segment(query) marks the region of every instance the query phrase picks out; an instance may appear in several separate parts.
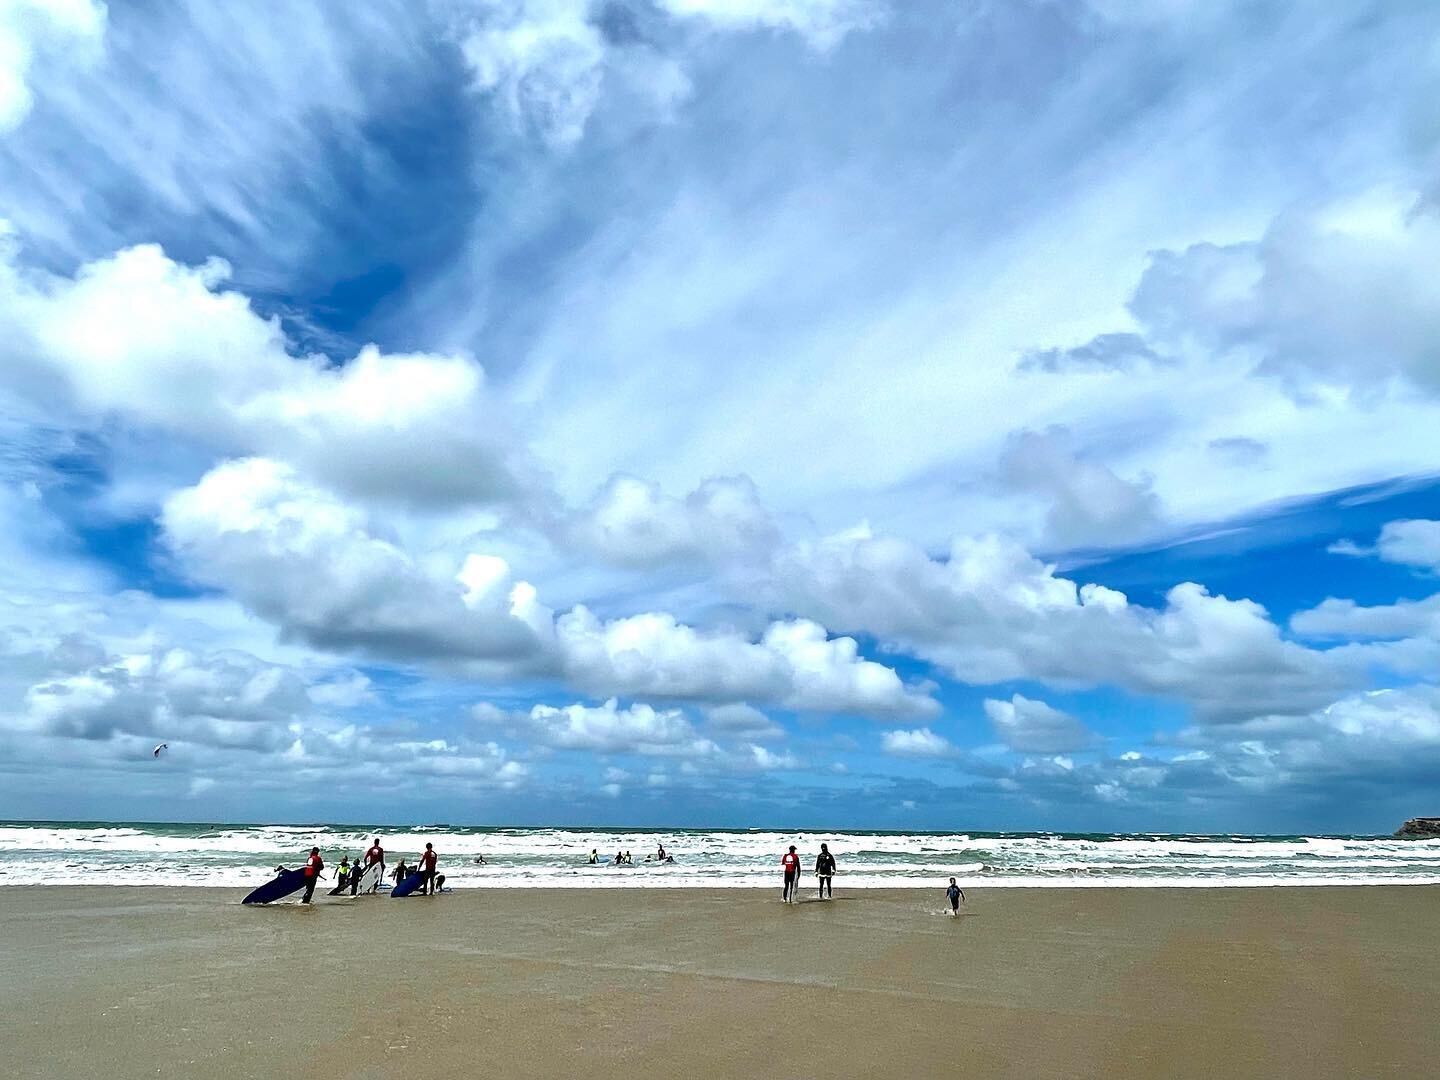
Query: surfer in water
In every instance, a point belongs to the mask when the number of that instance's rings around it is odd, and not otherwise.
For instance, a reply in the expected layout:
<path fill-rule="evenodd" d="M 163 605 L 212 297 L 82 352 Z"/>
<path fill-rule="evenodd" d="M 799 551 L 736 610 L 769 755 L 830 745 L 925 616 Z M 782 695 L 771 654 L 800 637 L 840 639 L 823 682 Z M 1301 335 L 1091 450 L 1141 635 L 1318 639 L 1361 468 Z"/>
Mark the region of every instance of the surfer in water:
<path fill-rule="evenodd" d="M 836 862 L 826 843 L 822 843 L 815 864 L 815 871 L 819 884 L 819 898 L 824 899 L 828 896 L 833 899 L 833 878 L 836 868 Z"/>
<path fill-rule="evenodd" d="M 438 860 L 438 856 L 431 843 L 427 842 L 424 853 L 421 855 L 419 867 L 424 876 L 422 881 L 421 892 L 432 896 L 436 891 L 436 868 Z"/>
<path fill-rule="evenodd" d="M 782 858 L 783 879 L 782 902 L 795 902 L 798 885 L 798 878 L 800 861 L 796 852 L 796 848 L 793 844 Z"/>
<path fill-rule="evenodd" d="M 312 847 L 305 866 L 305 890 L 301 901 L 302 905 L 311 903 L 315 887 L 323 870 L 323 861 L 318 847 Z"/>
<path fill-rule="evenodd" d="M 598 849 L 592 849 L 588 861 L 589 865 L 597 865 L 599 862 Z"/>

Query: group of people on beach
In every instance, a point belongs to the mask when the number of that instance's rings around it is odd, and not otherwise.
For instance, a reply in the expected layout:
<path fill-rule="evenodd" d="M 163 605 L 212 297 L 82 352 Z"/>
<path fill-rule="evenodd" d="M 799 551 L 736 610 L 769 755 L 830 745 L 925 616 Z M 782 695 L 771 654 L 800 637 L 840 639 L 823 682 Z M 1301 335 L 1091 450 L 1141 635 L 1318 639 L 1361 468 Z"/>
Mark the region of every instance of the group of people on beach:
<path fill-rule="evenodd" d="M 362 857 L 357 855 L 352 863 L 348 857 L 342 857 L 337 873 L 338 882 L 334 893 L 342 893 L 349 885 L 350 895 L 356 895 L 359 883 L 371 866 L 378 865 L 381 869 L 367 891 L 374 892 L 379 888 L 379 879 L 385 876 L 385 853 L 378 836 Z M 431 843 L 427 842 L 414 867 L 407 867 L 403 857 L 388 876 L 397 886 L 415 871 L 424 875 L 417 893 L 434 895 L 444 883 L 444 876 L 437 873 L 438 856 Z M 798 900 L 801 859 L 794 844 L 780 859 L 783 874 L 782 902 L 795 904 Z M 818 899 L 833 899 L 833 878 L 837 870 L 837 862 L 826 843 L 821 843 L 813 871 L 818 880 Z M 318 846 L 312 848 L 305 866 L 306 882 L 302 903 L 309 903 L 324 867 Z M 957 915 L 965 896 L 955 877 L 951 877 L 946 893 L 951 915 Z M 672 864 L 676 861 L 661 843 L 653 856 L 646 855 L 645 864 Z M 604 864 L 613 866 L 634 865 L 629 850 L 618 851 L 612 860 L 603 860 Z M 591 848 L 588 865 L 601 865 L 602 861 L 596 848 Z M 473 861 L 478 865 L 487 865 L 481 855 Z"/>
<path fill-rule="evenodd" d="M 370 868 L 378 865 L 379 871 L 366 891 L 372 893 L 378 891 L 380 880 L 386 877 L 385 852 L 377 836 L 363 856 L 357 855 L 352 863 L 348 857 L 343 857 L 336 871 L 337 884 L 331 895 L 343 893 L 348 887 L 350 895 L 357 895 L 360 882 Z M 403 857 L 388 876 L 397 886 L 413 873 L 420 872 L 423 876 L 417 892 L 432 895 L 439 891 L 445 879 L 437 871 L 439 855 L 428 841 L 413 867 L 407 865 Z M 311 903 L 315 886 L 323 875 L 324 863 L 318 847 L 312 847 L 305 864 L 305 886 L 301 904 Z"/>

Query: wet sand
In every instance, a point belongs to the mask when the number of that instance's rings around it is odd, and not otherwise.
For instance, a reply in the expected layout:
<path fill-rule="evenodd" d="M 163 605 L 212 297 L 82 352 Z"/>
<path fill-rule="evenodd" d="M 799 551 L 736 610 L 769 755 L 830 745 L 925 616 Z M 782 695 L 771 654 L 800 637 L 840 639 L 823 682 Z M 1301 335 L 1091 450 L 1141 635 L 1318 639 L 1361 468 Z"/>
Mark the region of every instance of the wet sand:
<path fill-rule="evenodd" d="M 1355 1077 L 1436 1075 L 1440 1028 L 1433 1020 L 1440 975 L 1440 887 L 1388 887 L 1186 890 L 984 890 L 973 893 L 963 918 L 948 918 L 941 891 L 866 891 L 785 907 L 770 893 L 727 891 L 467 891 L 396 902 L 384 897 L 243 909 L 238 892 L 217 889 L 65 887 L 0 889 L 0 1051 L 15 1075 L 57 1077 L 764 1077 L 910 1077 L 979 1072 L 990 1077 Z"/>

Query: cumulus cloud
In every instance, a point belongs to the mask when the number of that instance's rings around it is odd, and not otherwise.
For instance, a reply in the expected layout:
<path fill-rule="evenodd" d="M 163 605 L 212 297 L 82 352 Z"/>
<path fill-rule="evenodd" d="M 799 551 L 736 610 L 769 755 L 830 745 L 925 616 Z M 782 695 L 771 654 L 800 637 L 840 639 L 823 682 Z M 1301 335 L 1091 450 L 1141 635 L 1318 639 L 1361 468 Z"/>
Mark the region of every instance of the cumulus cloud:
<path fill-rule="evenodd" d="M 1406 191 L 1386 187 L 1280 214 L 1258 241 L 1233 244 L 1196 244 L 1183 251 L 1156 252 L 1130 304 L 1153 348 L 1238 351 L 1252 359 L 1260 371 L 1280 376 L 1303 390 L 1317 384 L 1368 389 L 1400 376 L 1431 393 L 1440 388 L 1440 356 L 1433 344 L 1440 332 L 1440 288 L 1430 270 L 1430 254 L 1440 242 L 1440 217 Z"/>
<path fill-rule="evenodd" d="M 1156 532 L 1161 524 L 1160 504 L 1147 476 L 1134 481 L 1124 480 L 1103 464 L 1083 459 L 1075 450 L 1072 436 L 1062 429 L 1043 433 L 1023 432 L 1011 438 L 1000 458 L 1000 476 L 1010 490 L 1033 493 L 1045 501 L 1045 540 L 1059 546 L 1118 546 Z"/>
<path fill-rule="evenodd" d="M 763 712 L 743 702 L 729 704 L 710 707 L 704 710 L 706 728 L 717 736 L 742 738 L 760 741 L 766 741 L 784 738 L 785 730 Z"/>
<path fill-rule="evenodd" d="M 161 515 L 166 540 L 191 575 L 205 583 L 223 587 L 250 609 L 290 633 L 323 648 L 360 650 L 395 659 L 446 657 L 480 659 L 525 657 L 535 652 L 548 630 L 549 613 L 537 605 L 532 588 L 511 578 L 504 560 L 475 555 L 447 577 L 436 575 L 393 542 L 372 535 L 363 514 L 326 491 L 304 482 L 287 466 L 263 459 L 250 459 L 218 465 L 196 485 L 169 498 Z"/>
<path fill-rule="evenodd" d="M 767 555 L 779 540 L 779 529 L 760 501 L 754 485 L 747 477 L 709 478 L 682 499 L 664 495 L 658 484 L 617 473 L 596 493 L 589 505 L 570 519 L 565 529 L 569 543 L 619 565 L 639 567 L 672 562 L 720 563 L 745 556 L 758 558 Z"/>
<path fill-rule="evenodd" d="M 645 613 L 604 622 L 581 605 L 556 619 L 556 636 L 565 673 L 574 684 L 593 693 L 612 692 L 632 696 L 721 701 L 771 701 L 790 709 L 888 715 L 910 715 L 934 712 L 937 704 L 922 690 L 905 685 L 893 669 L 859 656 L 857 643 L 851 637 L 831 638 L 820 624 L 805 620 L 773 622 L 756 642 L 731 632 L 704 632 L 681 623 L 666 613 Z"/>
<path fill-rule="evenodd" d="M 29 84 L 39 64 L 71 63 L 96 53 L 104 34 L 107 13 L 106 6 L 97 0 L 0 0 L 0 136 L 18 126 L 29 113 L 33 103 L 33 93 Z"/>
<path fill-rule="evenodd" d="M 1328 549 L 1331 553 L 1361 557 L 1374 556 L 1384 561 L 1440 573 L 1440 521 L 1421 519 L 1407 519 L 1384 523 L 1374 547 L 1365 547 L 1350 540 L 1338 541 Z"/>
<path fill-rule="evenodd" d="M 588 5 L 558 0 L 504 0 L 477 5 L 460 38 L 460 48 L 479 92 L 496 94 L 512 121 L 533 128 L 546 139 L 561 146 L 578 141 L 599 98 L 604 77 L 606 43 L 600 29 L 588 19 Z"/>
<path fill-rule="evenodd" d="M 1013 542 L 996 536 L 955 538 L 945 559 L 934 559 L 913 544 L 860 529 L 796 547 L 777 560 L 776 587 L 791 606 L 850 632 L 864 632 L 932 661 L 964 681 L 983 684 L 1025 677 L 1068 688 L 1111 683 L 1136 693 L 1184 700 L 1209 721 L 1235 720 L 1262 711 L 1306 710 L 1330 699 L 1337 689 L 1359 680 L 1360 673 L 1285 638 L 1258 603 L 1212 595 L 1196 582 L 1171 588 L 1161 609 L 1132 604 L 1123 593 L 1095 584 L 1082 585 L 1060 575 Z"/>
<path fill-rule="evenodd" d="M 901 729 L 888 731 L 882 735 L 882 749 L 884 753 L 898 757 L 921 758 L 937 758 L 953 756 L 958 752 L 956 747 L 947 739 L 926 727 L 912 730 Z"/>
<path fill-rule="evenodd" d="M 562 149 L 579 142 L 608 88 L 642 99 L 660 116 L 691 92 L 682 50 L 671 41 L 672 56 L 660 46 L 667 36 L 660 27 L 641 27 L 649 11 L 626 11 L 567 0 L 482 0 L 448 10 L 454 34 L 477 91 L 495 99 L 512 125 Z M 716 33 L 769 29 L 795 32 L 815 50 L 829 50 L 847 34 L 877 24 L 882 11 L 873 0 L 659 0 L 655 9 L 693 28 Z"/>
<path fill-rule="evenodd" d="M 494 661 L 510 665 L 510 671 L 554 671 L 589 693 L 715 701 L 763 700 L 805 710 L 915 714 L 935 708 L 927 693 L 905 685 L 891 668 L 861 657 L 854 639 L 829 637 L 821 625 L 803 620 L 774 622 L 756 642 L 734 632 L 696 630 L 665 613 L 650 612 L 604 621 L 582 605 L 555 618 L 527 582 L 516 580 L 504 558 L 471 552 L 447 572 L 413 558 L 399 543 L 376 535 L 361 512 L 273 461 L 250 459 L 223 464 L 167 501 L 162 518 L 166 542 L 195 579 L 224 589 L 282 630 L 322 648 L 363 651 L 389 660 Z"/>
<path fill-rule="evenodd" d="M 96 642 L 71 637 L 40 655 L 25 656 L 7 647 L 0 668 L 0 734 L 23 737 L 13 745 L 22 761 L 65 763 L 100 771 L 128 762 L 149 761 L 155 743 L 169 744 L 161 766 L 186 776 L 191 794 L 205 794 L 223 784 L 245 789 L 283 775 L 292 785 L 315 779 L 331 782 L 353 775 L 356 768 L 397 770 L 405 775 L 440 780 L 458 788 L 513 789 L 525 781 L 529 771 L 493 742 L 416 735 L 409 725 L 379 726 L 356 719 L 347 711 L 364 704 L 352 694 L 335 701 L 336 677 L 321 678 L 235 650 L 204 652 L 166 646 L 146 652 L 109 653 Z M 12 709 L 11 689 L 27 670 L 45 672 L 28 686 Z"/>
<path fill-rule="evenodd" d="M 545 748 L 601 754 L 633 754 L 680 759 L 679 770 L 688 775 L 781 771 L 802 768 L 800 759 L 789 753 L 772 751 L 751 740 L 758 736 L 739 724 L 727 730 L 708 725 L 716 740 L 700 734 L 689 717 L 680 709 L 658 709 L 641 702 L 622 707 L 614 697 L 597 706 L 576 703 L 562 706 L 536 704 L 528 710 L 507 711 L 487 702 L 472 709 L 472 718 L 483 727 L 504 731 L 507 737 Z M 630 778 L 624 770 L 610 766 L 602 776 L 617 792 Z"/>
<path fill-rule="evenodd" d="M 1010 748 L 1021 752 L 1047 754 L 1066 753 L 1095 748 L 1102 740 L 1077 719 L 1040 701 L 1029 699 L 1017 693 L 1010 700 L 986 699 L 982 706 L 1001 740 Z"/>
<path fill-rule="evenodd" d="M 592 751 L 599 753 L 632 753 L 697 757 L 718 752 L 716 744 L 699 737 L 690 722 L 679 709 L 658 710 L 641 702 L 622 709 L 612 697 L 600 706 L 573 704 L 560 707 L 537 704 L 519 718 L 523 730 L 538 744 L 559 749 Z"/>
<path fill-rule="evenodd" d="M 11 261 L 0 267 L 0 322 L 12 331 L 0 350 L 7 362 L 3 380 L 18 391 L 59 406 L 67 397 L 80 425 L 96 427 L 113 417 L 230 454 L 255 453 L 280 457 L 327 484 L 352 493 L 427 506 L 518 500 L 544 485 L 510 430 L 506 412 L 487 390 L 480 365 L 462 357 L 384 353 L 370 346 L 342 365 L 321 356 L 294 356 L 278 320 L 262 318 L 243 294 L 222 288 L 230 268 L 219 259 L 194 267 L 173 262 L 155 245 L 142 245 L 81 267 L 73 278 L 22 275 Z"/>
<path fill-rule="evenodd" d="M 1298 634 L 1312 638 L 1401 639 L 1424 637 L 1440 640 L 1440 594 L 1418 600 L 1399 600 L 1392 604 L 1374 605 L 1361 605 L 1350 599 L 1328 598 L 1315 607 L 1295 613 L 1290 620 L 1291 628 Z"/>

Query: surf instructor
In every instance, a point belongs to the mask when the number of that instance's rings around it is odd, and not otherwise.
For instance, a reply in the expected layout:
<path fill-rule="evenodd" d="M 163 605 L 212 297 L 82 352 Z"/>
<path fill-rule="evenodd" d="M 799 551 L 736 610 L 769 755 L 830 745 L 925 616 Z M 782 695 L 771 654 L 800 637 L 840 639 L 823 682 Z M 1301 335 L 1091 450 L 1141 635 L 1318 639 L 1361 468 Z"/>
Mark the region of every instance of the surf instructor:
<path fill-rule="evenodd" d="M 420 866 L 423 876 L 422 892 L 433 896 L 437 890 L 436 877 L 436 869 L 438 857 L 431 844 L 427 842 L 423 853 L 420 858 Z"/>
<path fill-rule="evenodd" d="M 383 880 L 385 875 L 385 867 L 384 850 L 378 837 L 373 840 L 372 846 L 365 853 L 365 864 L 367 868 L 372 865 L 379 864 L 380 870 L 370 891 L 378 889 L 379 882 Z"/>

